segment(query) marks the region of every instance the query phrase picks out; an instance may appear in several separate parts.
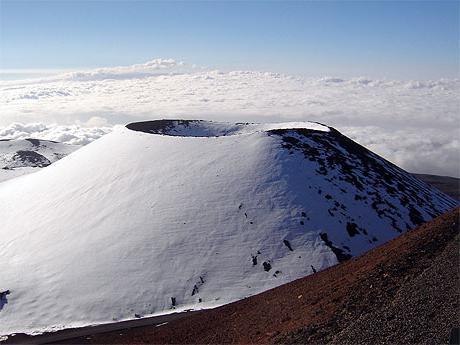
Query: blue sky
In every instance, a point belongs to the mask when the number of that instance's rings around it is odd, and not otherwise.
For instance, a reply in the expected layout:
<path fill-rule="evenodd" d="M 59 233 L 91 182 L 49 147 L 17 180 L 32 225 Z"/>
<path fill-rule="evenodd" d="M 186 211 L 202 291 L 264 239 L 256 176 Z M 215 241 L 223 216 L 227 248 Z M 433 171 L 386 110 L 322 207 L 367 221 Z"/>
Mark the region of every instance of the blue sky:
<path fill-rule="evenodd" d="M 335 2 L 331 1 L 301 2 L 262 1 L 218 2 L 98 1 L 16 1 L 0 0 L 1 23 L 0 42 L 0 69 L 73 69 L 125 65 L 144 62 L 158 57 L 182 60 L 188 63 L 222 69 L 255 69 L 311 76 L 328 75 L 348 77 L 355 76 L 407 79 L 459 78 L 459 1 L 453 1 L 392 1 Z"/>

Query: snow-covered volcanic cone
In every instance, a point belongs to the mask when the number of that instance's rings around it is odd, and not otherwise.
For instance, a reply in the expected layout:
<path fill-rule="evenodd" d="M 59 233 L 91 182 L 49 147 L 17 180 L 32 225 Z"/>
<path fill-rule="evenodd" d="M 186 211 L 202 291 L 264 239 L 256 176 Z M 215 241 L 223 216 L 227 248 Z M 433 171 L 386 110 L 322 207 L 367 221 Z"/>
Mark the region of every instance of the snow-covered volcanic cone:
<path fill-rule="evenodd" d="M 15 332 L 35 332 L 107 322 L 172 311 L 173 303 L 178 310 L 216 306 L 249 296 L 325 268 L 370 249 L 452 208 L 457 202 L 360 146 L 331 128 L 316 123 L 252 124 L 232 124 L 197 121 L 162 120 L 132 124 L 116 130 L 38 172 L 0 184 L 0 292 L 10 290 L 0 300 L 0 335 Z"/>

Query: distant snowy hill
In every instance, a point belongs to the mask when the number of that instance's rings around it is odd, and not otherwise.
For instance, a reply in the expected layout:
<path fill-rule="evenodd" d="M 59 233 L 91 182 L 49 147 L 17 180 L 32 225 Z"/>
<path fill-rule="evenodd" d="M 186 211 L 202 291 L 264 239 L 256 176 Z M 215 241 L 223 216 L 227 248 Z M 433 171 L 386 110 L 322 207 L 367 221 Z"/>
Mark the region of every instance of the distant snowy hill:
<path fill-rule="evenodd" d="M 47 140 L 31 139 L 12 140 L 6 139 L 0 139 L 0 182 L 38 170 L 51 164 L 79 148 L 81 146 L 75 145 L 70 145 Z"/>
<path fill-rule="evenodd" d="M 317 123 L 251 124 L 231 124 L 200 121 L 162 120 L 129 124 L 126 128 L 119 128 L 37 173 L 0 183 L 0 238 L 0 292 L 10 290 L 0 300 L 0 335 L 22 332 L 33 333 L 114 321 L 181 310 L 214 307 L 252 295 L 310 274 L 362 253 L 458 205 L 456 201 L 355 143 L 332 128 Z"/>

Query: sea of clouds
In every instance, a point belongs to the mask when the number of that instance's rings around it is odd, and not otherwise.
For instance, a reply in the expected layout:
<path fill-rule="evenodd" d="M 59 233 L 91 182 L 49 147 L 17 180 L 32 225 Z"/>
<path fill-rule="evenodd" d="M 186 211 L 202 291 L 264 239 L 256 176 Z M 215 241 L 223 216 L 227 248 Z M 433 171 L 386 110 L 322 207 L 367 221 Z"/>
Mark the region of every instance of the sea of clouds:
<path fill-rule="evenodd" d="M 46 78 L 0 82 L 0 138 L 23 138 L 32 137 L 78 144 L 85 144 L 109 132 L 113 126 L 139 120 L 165 118 L 193 118 L 226 121 L 262 122 L 307 120 L 320 122 L 334 127 L 370 149 L 409 171 L 454 176 L 460 176 L 460 125 L 459 104 L 460 79 L 424 81 L 377 80 L 363 78 L 342 79 L 336 78 L 308 78 L 258 71 L 237 71 L 225 72 L 195 67 L 170 59 L 156 59 L 143 64 L 68 73 Z"/>

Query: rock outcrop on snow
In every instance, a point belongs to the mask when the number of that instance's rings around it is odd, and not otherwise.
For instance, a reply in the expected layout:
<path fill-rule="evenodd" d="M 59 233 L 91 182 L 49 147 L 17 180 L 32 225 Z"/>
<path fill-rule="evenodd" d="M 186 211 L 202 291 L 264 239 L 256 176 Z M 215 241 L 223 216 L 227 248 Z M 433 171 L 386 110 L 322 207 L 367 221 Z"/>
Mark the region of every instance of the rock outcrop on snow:
<path fill-rule="evenodd" d="M 0 182 L 29 173 L 37 171 L 41 168 L 45 167 L 69 154 L 81 146 L 75 145 L 70 145 L 52 141 L 35 139 L 0 139 Z"/>

